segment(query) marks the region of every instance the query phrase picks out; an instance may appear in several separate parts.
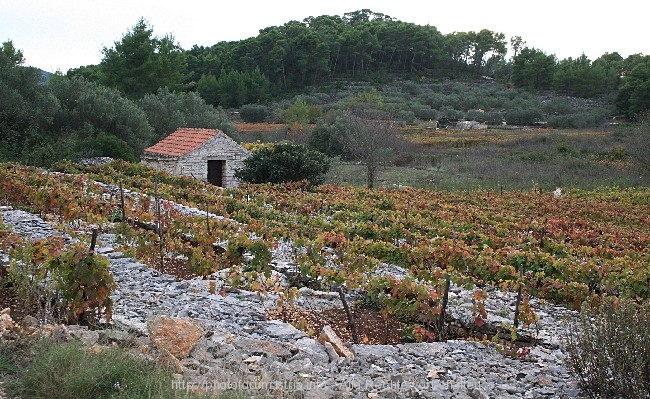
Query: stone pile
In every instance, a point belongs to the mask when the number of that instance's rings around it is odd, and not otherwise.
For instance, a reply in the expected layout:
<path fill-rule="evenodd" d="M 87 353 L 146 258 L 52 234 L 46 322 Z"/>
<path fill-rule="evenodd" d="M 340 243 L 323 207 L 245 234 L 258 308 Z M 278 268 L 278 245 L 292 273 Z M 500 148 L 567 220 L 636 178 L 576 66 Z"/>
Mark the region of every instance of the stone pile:
<path fill-rule="evenodd" d="M 180 389 L 224 390 L 238 388 L 284 397 L 321 398 L 580 398 L 577 384 L 566 371 L 561 341 L 563 321 L 576 315 L 565 309 L 534 301 L 540 320 L 531 330 L 541 342 L 522 360 L 505 357 L 493 347 L 474 342 L 458 340 L 435 343 L 418 343 L 395 345 L 347 345 L 339 343 L 326 329 L 316 340 L 287 323 L 267 319 L 267 311 L 275 306 L 275 297 L 264 298 L 247 291 L 228 292 L 225 296 L 210 293 L 207 280 L 176 281 L 174 276 L 163 274 L 115 250 L 113 235 L 101 235 L 97 252 L 108 257 L 117 288 L 112 295 L 114 302 L 113 328 L 102 333 L 112 336 L 114 340 L 135 339 L 141 348 L 150 348 L 149 355 L 172 368 L 177 374 L 173 384 Z M 3 211 L 1 215 L 6 225 L 11 224 L 16 232 L 33 237 L 57 232 L 37 217 L 20 211 Z M 494 290 L 487 293 L 488 323 L 495 325 L 508 322 L 514 306 L 514 296 Z M 450 296 L 449 311 L 459 322 L 471 316 L 471 292 L 455 286 Z M 335 294 L 302 289 L 302 303 L 317 302 L 323 307 L 338 306 Z M 291 269 L 290 248 L 283 244 L 273 258 L 276 270 Z M 85 338 L 89 344 L 95 340 L 94 334 L 84 334 L 78 326 L 73 336 Z M 407 271 L 387 264 L 385 272 L 398 275 Z"/>

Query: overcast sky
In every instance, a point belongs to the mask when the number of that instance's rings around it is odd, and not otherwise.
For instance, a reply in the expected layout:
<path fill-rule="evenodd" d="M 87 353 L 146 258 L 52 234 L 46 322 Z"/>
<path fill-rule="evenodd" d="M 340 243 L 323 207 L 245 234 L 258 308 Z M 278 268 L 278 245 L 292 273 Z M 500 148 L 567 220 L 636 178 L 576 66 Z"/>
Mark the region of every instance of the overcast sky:
<path fill-rule="evenodd" d="M 528 46 L 538 48 L 561 59 L 580 56 L 584 52 L 592 61 L 607 52 L 619 52 L 623 57 L 638 53 L 650 55 L 650 41 L 647 36 L 648 16 L 643 1 L 635 0 L 602 1 L 564 0 L 527 1 L 523 0 L 485 1 L 465 0 L 442 1 L 430 0 L 350 0 L 252 1 L 233 0 L 223 1 L 175 0 L 0 0 L 0 43 L 10 39 L 24 54 L 27 64 L 52 72 L 59 70 L 65 73 L 68 69 L 101 62 L 103 47 L 111 47 L 143 16 L 153 28 L 156 36 L 173 35 L 183 48 L 188 49 L 195 45 L 209 46 L 221 41 L 239 40 L 254 36 L 263 28 L 282 25 L 292 20 L 301 21 L 308 16 L 337 15 L 363 9 L 386 14 L 401 21 L 434 26 L 443 34 L 459 31 L 478 31 L 485 29 L 504 33 L 507 39 L 515 35 L 522 36 Z"/>

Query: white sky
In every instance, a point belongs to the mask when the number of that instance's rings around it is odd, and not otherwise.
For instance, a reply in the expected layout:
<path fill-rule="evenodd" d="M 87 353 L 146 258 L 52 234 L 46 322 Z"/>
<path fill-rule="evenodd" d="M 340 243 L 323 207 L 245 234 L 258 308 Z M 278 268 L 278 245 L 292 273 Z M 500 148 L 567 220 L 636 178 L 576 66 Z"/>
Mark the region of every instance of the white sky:
<path fill-rule="evenodd" d="M 171 33 L 185 50 L 195 45 L 209 46 L 221 41 L 239 40 L 254 36 L 263 28 L 282 25 L 292 20 L 301 21 L 308 16 L 337 15 L 363 9 L 385 14 L 406 22 L 435 26 L 443 34 L 459 31 L 477 31 L 485 29 L 504 33 L 507 39 L 516 35 L 522 36 L 528 46 L 538 48 L 561 59 L 580 56 L 584 52 L 592 61 L 607 52 L 619 52 L 623 57 L 638 53 L 650 55 L 647 5 L 641 0 L 595 1 L 575 0 L 547 0 L 543 1 L 509 0 L 478 1 L 474 0 L 311 0 L 288 1 L 187 0 L 0 0 L 0 43 L 10 39 L 24 53 L 26 64 L 52 72 L 59 70 L 65 73 L 68 69 L 101 62 L 101 48 L 111 47 L 143 16 L 153 28 L 156 37 Z"/>

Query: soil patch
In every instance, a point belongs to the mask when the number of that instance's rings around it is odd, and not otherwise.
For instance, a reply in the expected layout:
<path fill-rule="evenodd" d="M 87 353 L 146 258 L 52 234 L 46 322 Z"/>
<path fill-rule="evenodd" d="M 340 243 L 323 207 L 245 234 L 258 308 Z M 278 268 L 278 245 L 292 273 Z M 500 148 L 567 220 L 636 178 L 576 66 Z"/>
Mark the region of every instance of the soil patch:
<path fill-rule="evenodd" d="M 150 268 L 154 269 L 162 273 L 175 276 L 177 281 L 187 280 L 199 277 L 198 274 L 190 270 L 187 259 L 179 258 L 164 258 L 162 265 L 159 257 L 148 257 L 139 260 Z"/>

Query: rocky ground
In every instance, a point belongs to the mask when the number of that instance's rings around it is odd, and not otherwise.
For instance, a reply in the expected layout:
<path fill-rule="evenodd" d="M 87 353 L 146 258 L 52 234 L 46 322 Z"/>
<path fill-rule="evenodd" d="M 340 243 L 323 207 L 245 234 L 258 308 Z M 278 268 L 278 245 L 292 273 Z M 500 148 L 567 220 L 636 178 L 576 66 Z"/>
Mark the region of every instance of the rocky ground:
<path fill-rule="evenodd" d="M 114 311 L 110 329 L 98 332 L 75 326 L 68 327 L 68 333 L 86 340 L 89 345 L 99 342 L 132 340 L 139 351 L 166 363 L 176 371 L 176 379 L 169 382 L 181 389 L 223 390 L 236 387 L 280 397 L 317 398 L 581 398 L 576 381 L 566 372 L 562 342 L 566 324 L 576 316 L 574 312 L 533 299 L 531 303 L 540 318 L 539 322 L 520 333 L 536 339 L 528 355 L 514 359 L 500 354 L 495 346 L 467 340 L 427 343 L 408 343 L 392 345 L 342 345 L 334 337 L 311 337 L 287 323 L 269 319 L 268 312 L 274 308 L 276 298 L 245 291 L 229 292 L 224 295 L 211 292 L 208 281 L 197 279 L 178 281 L 174 276 L 158 272 L 116 250 L 113 234 L 100 235 L 98 252 L 108 257 L 117 288 L 113 293 Z M 40 237 L 60 233 L 38 217 L 21 211 L 5 209 L 1 213 L 3 221 L 23 236 Z M 514 305 L 514 295 L 491 289 L 485 302 L 488 313 L 488 324 L 496 328 L 509 321 Z M 450 295 L 449 312 L 459 325 L 471 323 L 471 292 L 455 286 Z M 309 309 L 340 307 L 337 294 L 303 289 L 299 305 Z M 290 267 L 289 250 L 283 245 L 274 254 L 275 269 L 282 271 Z M 387 265 L 383 272 L 399 276 L 407 272 L 401 268 Z"/>

